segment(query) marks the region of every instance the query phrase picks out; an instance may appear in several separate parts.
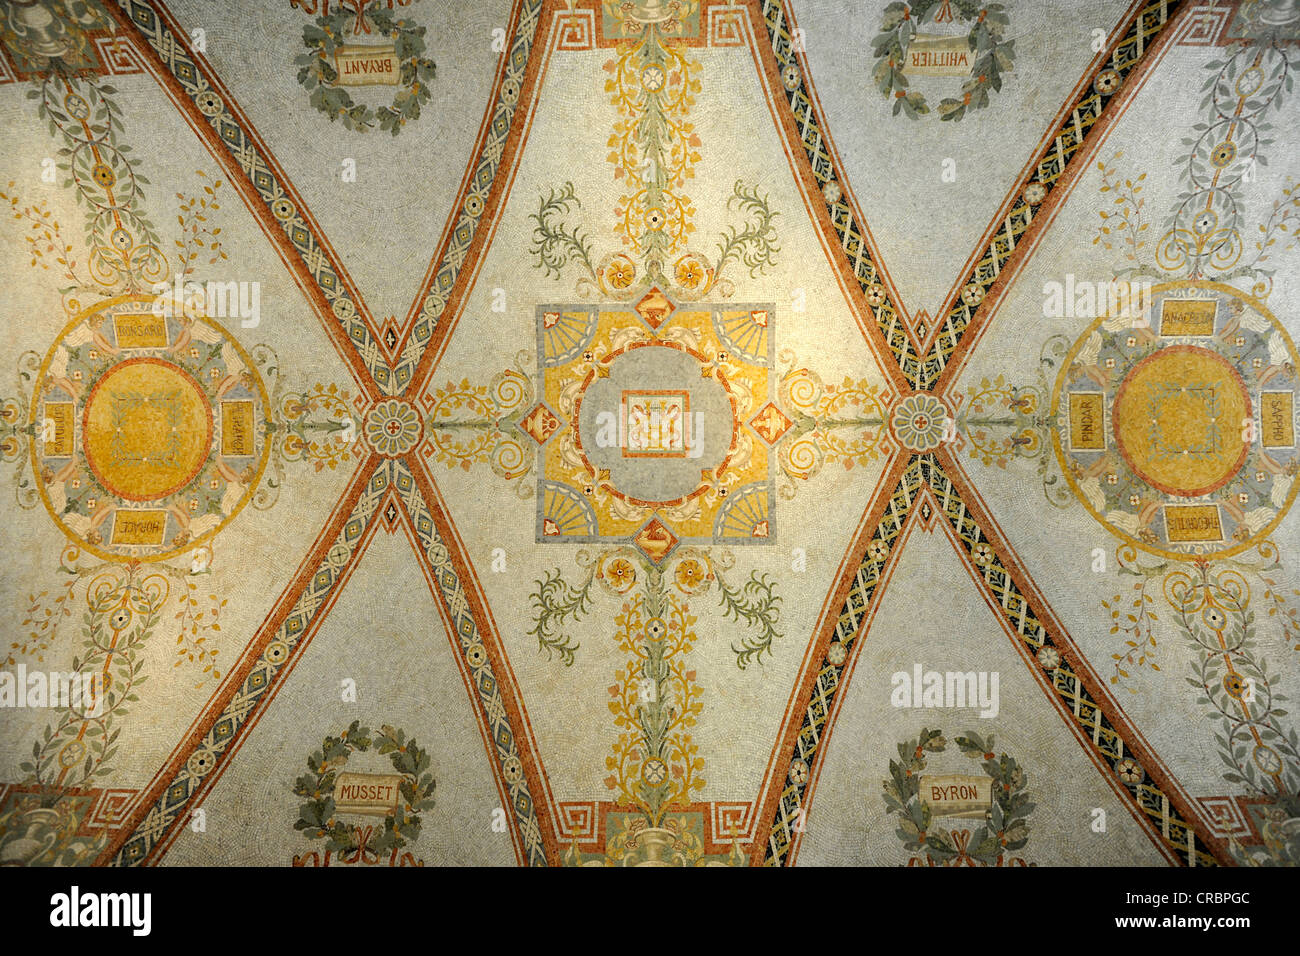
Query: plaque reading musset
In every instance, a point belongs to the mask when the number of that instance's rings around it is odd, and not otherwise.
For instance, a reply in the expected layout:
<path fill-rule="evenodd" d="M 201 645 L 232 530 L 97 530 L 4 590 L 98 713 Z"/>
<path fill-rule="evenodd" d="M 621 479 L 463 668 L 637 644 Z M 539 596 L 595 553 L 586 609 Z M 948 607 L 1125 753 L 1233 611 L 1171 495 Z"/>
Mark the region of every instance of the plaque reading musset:
<path fill-rule="evenodd" d="M 400 786 L 404 778 L 399 774 L 376 774 L 343 772 L 336 779 L 333 797 L 337 812 L 363 815 L 386 816 L 395 812 L 400 798 Z"/>
<path fill-rule="evenodd" d="M 393 45 L 345 45 L 335 51 L 335 66 L 337 73 L 337 85 L 344 86 L 399 85 L 401 62 L 397 56 Z"/>
<path fill-rule="evenodd" d="M 992 806 L 992 778 L 981 775 L 950 774 L 946 775 L 921 775 L 918 794 L 930 807 L 933 815 L 967 819 L 982 819 Z"/>

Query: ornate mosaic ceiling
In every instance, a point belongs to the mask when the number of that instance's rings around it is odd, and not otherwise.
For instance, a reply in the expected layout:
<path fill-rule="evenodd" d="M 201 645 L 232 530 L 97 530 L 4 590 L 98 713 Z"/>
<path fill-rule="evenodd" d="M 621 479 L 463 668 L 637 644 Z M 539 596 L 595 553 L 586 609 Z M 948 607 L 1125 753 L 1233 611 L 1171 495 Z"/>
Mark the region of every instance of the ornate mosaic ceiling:
<path fill-rule="evenodd" d="M 0 524 L 0 607 L 7 616 L 0 681 L 0 863 L 99 865 L 1235 865 L 1300 862 L 1300 739 L 1288 703 L 1300 684 L 1300 531 L 1296 520 L 1300 169 L 1294 88 L 1300 11 L 1294 0 L 871 0 L 288 0 L 218 5 L 199 0 L 10 0 L 0 5 L 0 258 L 2 471 L 13 493 Z"/>

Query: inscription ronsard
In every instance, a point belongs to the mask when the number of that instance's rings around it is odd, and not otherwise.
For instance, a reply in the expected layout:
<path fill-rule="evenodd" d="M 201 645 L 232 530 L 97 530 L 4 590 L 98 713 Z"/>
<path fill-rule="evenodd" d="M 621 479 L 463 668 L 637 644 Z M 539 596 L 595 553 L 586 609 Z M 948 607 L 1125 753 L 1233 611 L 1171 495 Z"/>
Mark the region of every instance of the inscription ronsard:
<path fill-rule="evenodd" d="M 118 313 L 112 318 L 118 347 L 122 349 L 144 349 L 165 347 L 169 344 L 166 318 L 150 313 Z"/>

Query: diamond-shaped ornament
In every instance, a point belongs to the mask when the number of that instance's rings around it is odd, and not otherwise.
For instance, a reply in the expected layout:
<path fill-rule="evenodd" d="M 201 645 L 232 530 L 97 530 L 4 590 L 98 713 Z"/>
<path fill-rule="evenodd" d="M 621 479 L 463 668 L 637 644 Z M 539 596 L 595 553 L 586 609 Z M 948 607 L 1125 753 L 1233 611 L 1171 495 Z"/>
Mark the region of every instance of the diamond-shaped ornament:
<path fill-rule="evenodd" d="M 562 425 L 562 421 L 551 412 L 549 408 L 542 403 L 538 403 L 518 424 L 521 429 L 536 441 L 539 445 L 543 445 Z"/>
<path fill-rule="evenodd" d="M 786 433 L 793 424 L 791 419 L 787 416 L 773 403 L 769 402 L 750 420 L 750 427 L 766 441 L 769 445 L 774 444 Z"/>
<path fill-rule="evenodd" d="M 637 547 L 655 564 L 659 564 L 675 546 L 678 542 L 676 536 L 657 518 L 652 518 L 637 534 L 633 540 Z"/>
<path fill-rule="evenodd" d="M 650 289 L 635 306 L 635 310 L 652 329 L 657 330 L 669 317 L 675 307 L 672 303 L 656 285 Z"/>

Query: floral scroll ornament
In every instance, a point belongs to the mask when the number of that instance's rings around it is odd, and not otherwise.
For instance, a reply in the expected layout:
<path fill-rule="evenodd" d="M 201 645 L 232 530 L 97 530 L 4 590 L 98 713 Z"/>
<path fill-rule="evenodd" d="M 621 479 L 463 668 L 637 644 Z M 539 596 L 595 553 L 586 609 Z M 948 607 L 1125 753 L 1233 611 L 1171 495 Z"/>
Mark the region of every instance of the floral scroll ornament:
<path fill-rule="evenodd" d="M 932 111 L 923 93 L 911 89 L 905 72 L 909 48 L 915 40 L 948 39 L 950 35 L 939 36 L 919 34 L 920 25 L 929 17 L 932 23 L 972 22 L 965 40 L 973 59 L 970 75 L 962 85 L 960 97 L 943 98 L 936 110 L 943 121 L 961 120 L 967 112 L 988 107 L 991 93 L 1001 91 L 1003 73 L 1013 71 L 1015 40 L 1004 39 L 1010 20 L 1002 3 L 981 3 L 976 0 L 916 0 L 910 3 L 894 1 L 885 8 L 879 33 L 872 42 L 875 59 L 873 78 L 881 93 L 894 99 L 893 116 L 902 112 L 914 120 Z"/>
<path fill-rule="evenodd" d="M 736 292 L 734 282 L 723 274 L 731 267 L 746 269 L 752 279 L 765 274 L 776 265 L 776 255 L 780 250 L 774 221 L 781 215 L 770 208 L 768 196 L 738 180 L 725 206 L 742 214 L 741 225 L 732 225 L 720 234 L 715 257 L 688 248 L 669 264 L 666 274 L 658 258 L 651 258 L 642 269 L 627 252 L 611 252 L 598 259 L 588 236 L 578 225 L 567 222 L 582 205 L 570 181 L 550 191 L 530 218 L 535 224 L 530 251 L 537 267 L 548 276 L 560 277 L 566 265 L 573 264 L 580 270 L 575 289 L 584 300 L 594 297 L 623 300 L 640 298 L 653 285 L 661 285 L 680 301 L 697 301 L 711 292 L 728 299 Z M 653 209 L 646 218 L 647 228 L 658 229 L 664 224 Z"/>
<path fill-rule="evenodd" d="M 565 630 L 565 624 L 578 622 L 589 612 L 597 588 L 616 598 L 628 595 L 639 581 L 643 586 L 643 599 L 659 606 L 669 593 L 669 585 L 674 585 L 683 597 L 697 597 L 716 587 L 723 616 L 745 626 L 749 631 L 732 650 L 742 671 L 752 662 L 761 663 L 765 654 L 771 653 L 772 643 L 782 637 L 779 627 L 781 598 L 776 590 L 776 582 L 767 575 L 752 571 L 747 580 L 734 581 L 727 575 L 734 565 L 734 558 L 727 550 L 714 554 L 705 549 L 686 546 L 677 548 L 669 568 L 661 569 L 645 559 L 639 550 L 624 546 L 594 553 L 581 549 L 576 562 L 588 572 L 578 584 L 567 583 L 558 568 L 537 580 L 531 598 L 535 622 L 529 632 L 549 658 L 557 652 L 565 666 L 572 666 L 579 646 Z"/>
<path fill-rule="evenodd" d="M 297 80 L 310 94 L 310 103 L 332 121 L 340 120 L 347 129 L 365 132 L 377 126 L 396 137 L 407 123 L 417 120 L 431 96 L 430 85 L 436 74 L 436 63 L 426 55 L 425 28 L 408 19 L 395 19 L 389 1 L 389 9 L 366 10 L 367 0 L 353 0 L 351 9 L 328 13 L 328 9 L 303 31 L 303 40 L 309 52 L 295 57 L 295 63 L 300 67 Z M 377 108 L 357 103 L 339 83 L 338 58 L 339 53 L 364 52 L 368 50 L 393 54 L 398 60 L 397 90 L 391 105 Z M 376 34 L 390 42 L 392 47 L 352 43 L 371 32 L 372 23 Z"/>
<path fill-rule="evenodd" d="M 381 853 L 390 852 L 389 866 L 423 866 L 408 853 L 398 855 L 402 848 L 419 837 L 421 830 L 421 812 L 434 808 L 435 779 L 429 771 L 431 757 L 400 729 L 383 724 L 378 735 L 372 739 L 368 728 L 355 721 L 339 736 L 326 736 L 320 749 L 307 759 L 308 772 L 295 780 L 293 793 L 306 799 L 294 828 L 303 832 L 310 840 L 326 840 L 323 860 L 314 852 L 294 857 L 294 866 L 329 865 L 333 852 L 341 863 L 378 864 Z M 338 820 L 333 791 L 338 774 L 353 754 L 367 752 L 376 745 L 378 753 L 389 757 L 394 771 L 402 777 L 396 809 L 384 818 L 382 829 L 348 824 Z"/>

